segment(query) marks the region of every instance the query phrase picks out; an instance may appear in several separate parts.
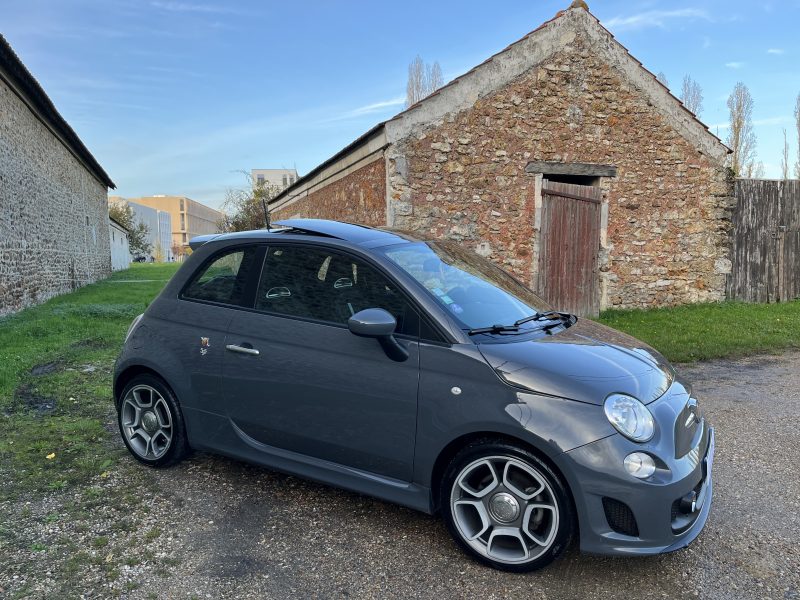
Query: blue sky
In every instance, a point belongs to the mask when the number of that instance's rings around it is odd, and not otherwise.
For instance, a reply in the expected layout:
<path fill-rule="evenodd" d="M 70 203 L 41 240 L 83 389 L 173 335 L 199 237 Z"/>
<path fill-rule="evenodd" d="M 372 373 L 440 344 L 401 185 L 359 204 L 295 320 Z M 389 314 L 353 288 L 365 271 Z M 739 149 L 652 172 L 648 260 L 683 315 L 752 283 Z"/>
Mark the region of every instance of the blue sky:
<path fill-rule="evenodd" d="M 116 183 L 119 195 L 182 194 L 219 207 L 226 188 L 244 186 L 243 169 L 295 166 L 303 174 L 375 124 L 402 109 L 408 63 L 419 53 L 427 61 L 438 60 L 448 81 L 530 31 L 568 5 L 570 0 L 421 2 L 313 1 L 277 2 L 201 0 L 0 0 L 0 30 Z M 676 94 L 687 72 L 702 85 L 705 99 L 702 120 L 725 139 L 727 116 L 726 99 L 737 80 L 745 82 L 752 92 L 759 157 L 765 164 L 767 176 L 778 176 L 784 127 L 790 135 L 792 161 L 798 154 L 792 113 L 800 85 L 800 1 L 693 0 L 589 0 L 590 9 L 645 66 L 655 73 L 663 70 Z"/>

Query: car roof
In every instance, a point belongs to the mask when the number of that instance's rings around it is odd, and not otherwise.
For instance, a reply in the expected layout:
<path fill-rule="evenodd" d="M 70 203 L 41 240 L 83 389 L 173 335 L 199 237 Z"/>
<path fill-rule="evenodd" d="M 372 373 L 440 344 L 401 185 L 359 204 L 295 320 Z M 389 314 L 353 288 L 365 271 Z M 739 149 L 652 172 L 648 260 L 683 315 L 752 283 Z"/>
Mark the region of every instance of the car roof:
<path fill-rule="evenodd" d="M 318 219 L 289 219 L 276 222 L 268 229 L 263 229 L 223 234 L 213 234 L 198 236 L 191 239 L 189 244 L 193 251 L 207 242 L 214 241 L 253 239 L 274 239 L 278 236 L 282 237 L 288 235 L 306 235 L 326 237 L 340 240 L 367 247 L 376 247 L 418 240 L 404 233 L 387 229 L 330 220 Z"/>

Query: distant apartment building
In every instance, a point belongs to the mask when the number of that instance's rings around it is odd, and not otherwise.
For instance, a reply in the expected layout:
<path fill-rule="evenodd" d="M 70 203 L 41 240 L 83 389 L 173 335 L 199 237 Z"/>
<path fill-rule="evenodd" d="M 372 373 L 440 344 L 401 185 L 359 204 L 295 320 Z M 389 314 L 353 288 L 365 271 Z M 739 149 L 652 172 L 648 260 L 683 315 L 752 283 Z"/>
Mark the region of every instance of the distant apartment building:
<path fill-rule="evenodd" d="M 169 213 L 171 220 L 172 233 L 170 246 L 174 248 L 185 248 L 193 237 L 220 232 L 219 224 L 224 215 L 219 211 L 186 197 L 162 195 L 155 195 L 146 197 L 132 198 L 128 201 Z"/>
<path fill-rule="evenodd" d="M 172 249 L 172 218 L 169 212 L 150 207 L 132 200 L 116 196 L 109 196 L 109 203 L 125 203 L 131 207 L 136 225 L 143 222 L 147 227 L 149 232 L 147 240 L 151 247 L 150 256 L 144 257 L 148 259 L 152 256 L 157 262 L 170 262 L 175 258 Z"/>
<path fill-rule="evenodd" d="M 281 191 L 292 185 L 297 181 L 298 177 L 296 169 L 253 169 L 251 172 L 253 182 L 259 184 L 267 184 L 277 188 Z"/>

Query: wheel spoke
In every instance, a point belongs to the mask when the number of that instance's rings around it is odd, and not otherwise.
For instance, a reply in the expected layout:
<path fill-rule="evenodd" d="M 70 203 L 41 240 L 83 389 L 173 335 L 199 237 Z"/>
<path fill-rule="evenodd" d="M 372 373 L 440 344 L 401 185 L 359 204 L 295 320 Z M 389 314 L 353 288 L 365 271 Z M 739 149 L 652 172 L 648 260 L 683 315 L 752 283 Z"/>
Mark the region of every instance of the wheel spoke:
<path fill-rule="evenodd" d="M 171 418 L 171 414 L 167 405 L 163 398 L 159 398 L 156 402 L 154 407 L 154 411 L 158 419 L 159 425 L 162 429 L 167 428 L 171 428 L 172 424 Z"/>
<path fill-rule="evenodd" d="M 141 409 L 130 398 L 126 398 L 121 409 L 123 416 L 123 426 L 126 427 L 136 428 L 140 425 L 141 413 Z M 133 419 L 130 419 L 131 415 Z"/>
<path fill-rule="evenodd" d="M 494 490 L 499 485 L 499 481 L 495 467 L 489 460 L 484 460 L 476 463 L 469 468 L 459 476 L 458 483 L 460 488 L 476 498 L 482 498 Z M 481 474 L 480 470 L 484 470 L 484 475 L 488 472 L 493 480 L 480 489 L 476 489 L 468 480 L 475 478 Z"/>
<path fill-rule="evenodd" d="M 487 543 L 487 552 L 490 557 L 503 561 L 525 561 L 529 556 L 529 551 L 526 543 L 519 529 L 511 527 L 506 528 L 495 528 L 492 532 Z"/>
<path fill-rule="evenodd" d="M 474 540 L 484 534 L 489 528 L 491 524 L 489 516 L 483 503 L 479 500 L 459 500 L 454 503 L 454 515 L 462 532 L 465 534 L 465 538 L 469 540 Z M 475 515 L 480 520 L 476 523 Z"/>
<path fill-rule="evenodd" d="M 545 484 L 539 475 L 522 462 L 514 460 L 509 460 L 505 465 L 503 472 L 503 485 L 524 500 L 528 501 L 534 498 L 545 489 Z M 522 472 L 532 479 L 536 486 L 526 486 L 522 490 L 519 484 L 512 479 L 512 470 L 517 470 Z"/>
<path fill-rule="evenodd" d="M 557 530 L 558 524 L 558 513 L 555 507 L 551 505 L 539 503 L 532 503 L 527 505 L 523 520 L 522 531 L 539 546 L 546 547 L 551 544 Z M 550 523 L 546 533 L 543 537 L 531 531 L 530 527 L 531 523 L 531 517 L 536 509 L 548 510 L 551 512 Z"/>

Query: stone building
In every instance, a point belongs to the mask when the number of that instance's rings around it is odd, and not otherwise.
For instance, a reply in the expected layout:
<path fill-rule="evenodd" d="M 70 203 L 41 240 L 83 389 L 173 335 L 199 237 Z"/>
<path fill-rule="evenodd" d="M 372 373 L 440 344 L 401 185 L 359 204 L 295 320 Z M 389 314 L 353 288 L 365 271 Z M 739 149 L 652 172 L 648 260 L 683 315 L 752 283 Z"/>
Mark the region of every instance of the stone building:
<path fill-rule="evenodd" d="M 731 174 L 724 164 L 729 150 L 602 26 L 579 0 L 528 35 L 393 118 L 378 125 L 289 187 L 271 202 L 272 220 L 300 216 L 338 219 L 459 240 L 541 289 L 546 273 L 563 268 L 587 273 L 580 292 L 597 300 L 585 313 L 608 307 L 642 307 L 724 299 L 725 279 L 730 270 L 729 249 L 730 216 L 734 205 Z M 585 227 L 558 221 L 588 197 L 598 200 Z M 547 297 L 556 307 L 565 305 L 563 297 Z"/>
<path fill-rule="evenodd" d="M 111 270 L 108 215 L 106 199 L 107 191 L 115 185 L 65 120 L 61 116 L 42 88 L 16 55 L 4 38 L 0 35 L 0 315 L 7 314 L 108 276 Z"/>

